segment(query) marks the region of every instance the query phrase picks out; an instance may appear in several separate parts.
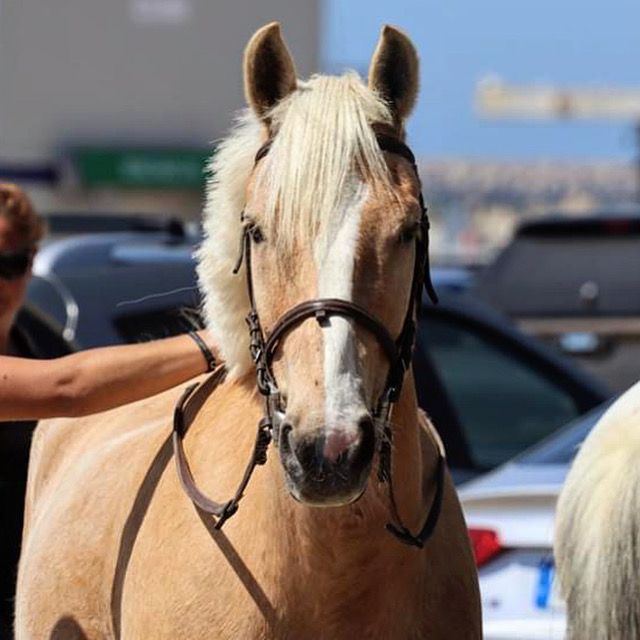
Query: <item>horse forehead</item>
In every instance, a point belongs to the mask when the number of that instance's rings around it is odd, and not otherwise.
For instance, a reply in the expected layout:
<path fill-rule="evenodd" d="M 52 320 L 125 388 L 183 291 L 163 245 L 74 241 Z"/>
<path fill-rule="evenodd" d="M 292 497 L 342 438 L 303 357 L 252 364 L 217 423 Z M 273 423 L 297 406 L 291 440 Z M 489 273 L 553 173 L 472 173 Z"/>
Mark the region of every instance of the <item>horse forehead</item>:
<path fill-rule="evenodd" d="M 352 179 L 345 188 L 350 195 L 344 201 L 345 209 L 339 217 L 340 222 L 336 225 L 330 224 L 325 233 L 315 238 L 310 247 L 305 241 L 295 242 L 290 256 L 279 255 L 286 265 L 298 264 L 301 256 L 310 250 L 314 257 L 315 266 L 321 268 L 328 257 L 346 250 L 357 260 L 362 247 L 383 239 L 398 229 L 411 209 L 417 202 L 421 187 L 419 179 L 413 168 L 404 158 L 392 153 L 384 153 L 393 189 L 389 190 L 388 185 L 367 181 L 361 176 L 354 174 Z M 247 207 L 260 223 L 265 222 L 262 215 L 265 203 L 268 198 L 266 185 L 260 179 L 258 173 L 253 172 L 250 176 L 247 187 Z M 346 232 L 345 227 L 352 230 Z M 355 236 L 353 233 L 355 223 Z"/>
<path fill-rule="evenodd" d="M 417 202 L 420 191 L 419 179 L 410 165 L 404 160 L 392 154 L 386 154 L 391 178 L 392 191 L 382 185 L 373 185 L 361 213 L 361 235 L 364 239 L 378 237 L 389 231 L 398 227 Z"/>

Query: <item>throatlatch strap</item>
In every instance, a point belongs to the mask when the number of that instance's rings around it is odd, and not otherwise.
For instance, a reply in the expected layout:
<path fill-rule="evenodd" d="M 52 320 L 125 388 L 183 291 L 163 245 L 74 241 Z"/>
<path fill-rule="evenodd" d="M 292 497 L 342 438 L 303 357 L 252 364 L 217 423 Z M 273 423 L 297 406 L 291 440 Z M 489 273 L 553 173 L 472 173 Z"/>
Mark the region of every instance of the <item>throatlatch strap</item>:
<path fill-rule="evenodd" d="M 184 490 L 195 505 L 205 512 L 218 518 L 214 528 L 220 529 L 223 525 L 238 509 L 238 504 L 242 498 L 254 470 L 257 465 L 265 464 L 267 457 L 267 450 L 271 440 L 271 431 L 269 421 L 263 418 L 259 423 L 252 455 L 246 467 L 241 481 L 233 497 L 226 502 L 220 503 L 213 500 L 200 491 L 196 484 L 184 450 L 183 439 L 190 425 L 190 420 L 185 420 L 185 414 L 191 410 L 191 403 L 199 405 L 193 410 L 194 417 L 206 398 L 226 379 L 226 370 L 220 366 L 212 375 L 199 385 L 194 384 L 186 388 L 176 406 L 174 414 L 172 441 L 178 476 Z M 203 399 L 198 397 L 205 388 Z"/>
<path fill-rule="evenodd" d="M 392 507 L 392 513 L 395 523 L 387 523 L 386 529 L 401 541 L 406 544 L 417 547 L 422 549 L 426 541 L 431 537 L 434 532 L 441 512 L 444 488 L 445 468 L 445 458 L 441 455 L 438 456 L 434 480 L 436 484 L 434 498 L 424 523 L 420 531 L 414 535 L 402 522 L 398 513 L 397 508 L 393 494 L 392 484 L 389 480 L 389 486 L 390 500 Z"/>

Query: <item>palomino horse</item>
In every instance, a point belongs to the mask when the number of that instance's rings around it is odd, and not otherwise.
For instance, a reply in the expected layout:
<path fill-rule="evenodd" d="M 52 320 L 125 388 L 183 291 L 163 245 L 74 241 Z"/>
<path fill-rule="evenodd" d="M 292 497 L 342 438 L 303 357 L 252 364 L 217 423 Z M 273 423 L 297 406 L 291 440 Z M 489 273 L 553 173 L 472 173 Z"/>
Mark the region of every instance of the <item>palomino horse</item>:
<path fill-rule="evenodd" d="M 558 503 L 555 542 L 555 552 L 561 591 L 567 603 L 567 637 L 571 640 L 640 640 L 640 381 L 611 405 L 583 443 L 569 473 Z"/>
<path fill-rule="evenodd" d="M 415 101 L 418 79 L 417 54 L 407 37 L 385 26 L 371 64 L 369 88 L 354 74 L 299 81 L 277 24 L 270 24 L 255 33 L 245 52 L 245 89 L 250 108 L 215 155 L 205 220 L 206 238 L 199 253 L 199 274 L 210 332 L 223 350 L 228 372 L 224 385 L 205 384 L 185 406 L 184 454 L 199 490 L 210 496 L 232 495 L 251 456 L 263 404 L 255 382 L 268 394 L 266 427 L 280 451 L 256 469 L 238 513 L 220 530 L 204 499 L 192 501 L 181 485 L 189 474 L 183 459 L 179 475 L 171 464 L 170 415 L 181 389 L 85 420 L 49 422 L 40 426 L 33 443 L 16 611 L 17 639 L 70 638 L 183 639 L 228 638 L 406 638 L 477 639 L 481 631 L 476 571 L 461 510 L 431 426 L 418 414 L 412 372 L 396 369 L 411 353 L 414 295 L 420 295 L 426 229 L 419 182 L 403 138 L 403 124 Z M 250 341 L 244 319 L 253 307 Z M 241 245 L 245 262 L 237 262 Z"/>

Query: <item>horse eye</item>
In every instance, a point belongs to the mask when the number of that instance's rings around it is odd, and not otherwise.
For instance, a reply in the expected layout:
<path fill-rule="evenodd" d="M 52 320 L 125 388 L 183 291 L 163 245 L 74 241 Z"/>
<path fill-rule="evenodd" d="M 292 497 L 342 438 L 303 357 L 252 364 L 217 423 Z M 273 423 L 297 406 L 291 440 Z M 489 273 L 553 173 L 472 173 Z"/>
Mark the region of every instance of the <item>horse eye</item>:
<path fill-rule="evenodd" d="M 265 239 L 264 235 L 260 227 L 254 224 L 249 229 L 249 233 L 254 243 L 258 244 L 264 241 Z"/>
<path fill-rule="evenodd" d="M 419 227 L 419 223 L 408 225 L 402 228 L 399 234 L 398 238 L 399 242 L 403 244 L 411 242 L 415 240 Z"/>

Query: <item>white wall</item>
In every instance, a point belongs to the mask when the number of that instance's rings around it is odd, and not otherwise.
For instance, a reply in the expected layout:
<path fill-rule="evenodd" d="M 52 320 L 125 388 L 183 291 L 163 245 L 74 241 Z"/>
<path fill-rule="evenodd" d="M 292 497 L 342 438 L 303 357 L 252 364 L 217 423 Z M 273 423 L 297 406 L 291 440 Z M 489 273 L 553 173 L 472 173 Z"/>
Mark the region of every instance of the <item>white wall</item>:
<path fill-rule="evenodd" d="M 319 28 L 317 0 L 0 0 L 0 161 L 21 162 L 49 161 L 76 144 L 133 145 L 204 145 L 223 134 L 231 122 L 232 112 L 243 104 L 241 69 L 243 47 L 255 29 L 269 21 L 280 20 L 302 77 L 317 69 Z"/>

